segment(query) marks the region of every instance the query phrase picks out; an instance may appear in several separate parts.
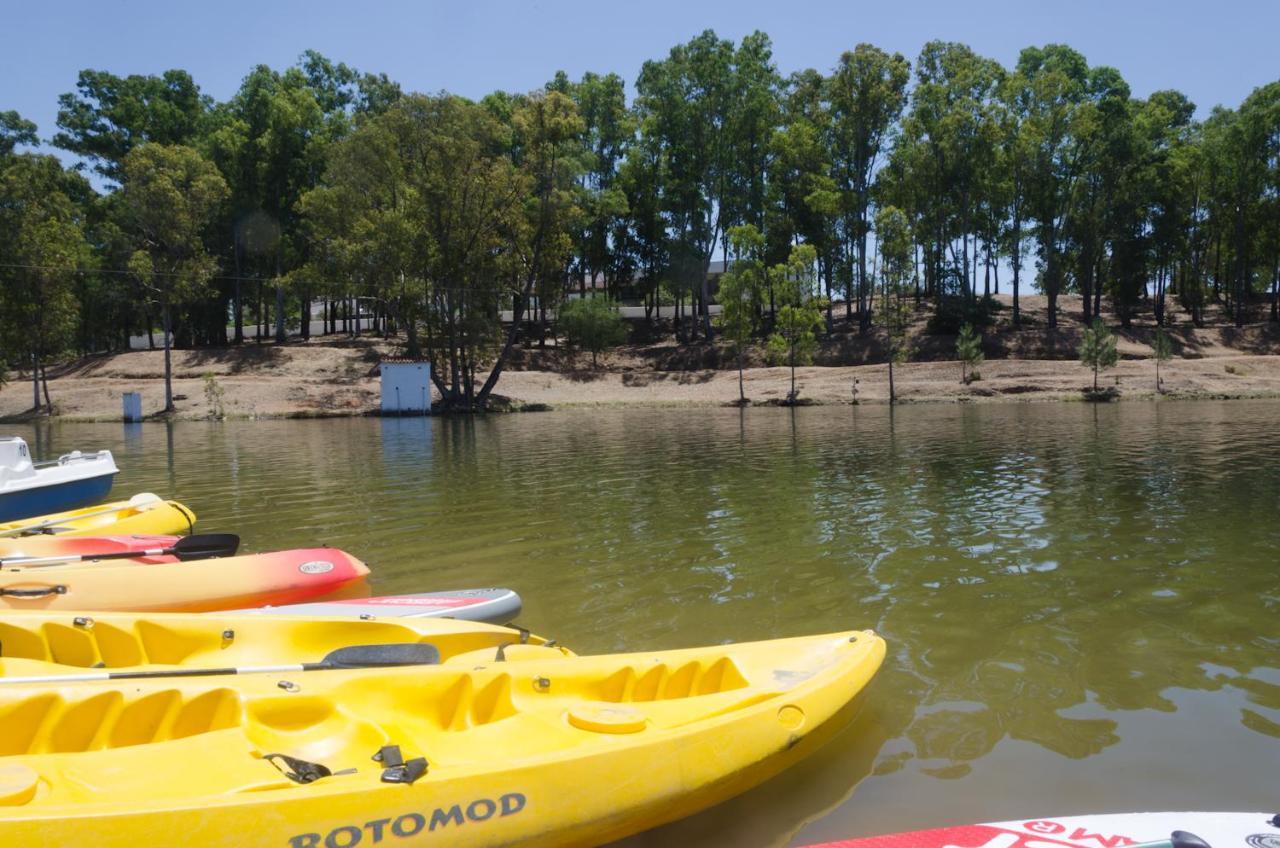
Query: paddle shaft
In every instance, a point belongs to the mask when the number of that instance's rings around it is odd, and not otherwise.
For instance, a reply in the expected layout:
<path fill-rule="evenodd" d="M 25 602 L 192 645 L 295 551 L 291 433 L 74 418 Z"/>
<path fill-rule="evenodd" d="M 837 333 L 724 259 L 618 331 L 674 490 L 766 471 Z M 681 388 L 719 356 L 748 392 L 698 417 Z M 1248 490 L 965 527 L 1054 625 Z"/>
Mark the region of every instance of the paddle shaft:
<path fill-rule="evenodd" d="M 32 524 L 22 525 L 4 530 L 0 530 L 0 537 L 13 536 L 36 532 L 44 528 L 53 526 L 64 520 L 76 520 L 103 515 L 126 508 L 146 508 L 161 502 L 159 496 L 149 493 L 145 493 L 134 496 L 123 506 L 118 505 L 95 511 L 80 514 L 70 518 L 64 515 L 54 517 Z"/>
<path fill-rule="evenodd" d="M 38 557 L 14 557 L 0 560 L 0 566 L 36 566 L 63 563 L 74 563 L 89 560 L 106 560 L 163 556 L 174 554 L 174 548 L 156 548 L 141 550 L 79 555 L 57 555 Z"/>
<path fill-rule="evenodd" d="M 434 646 L 423 643 L 406 643 L 389 645 L 366 645 L 350 646 L 332 651 L 319 662 L 260 666 L 125 671 L 115 672 L 89 672 L 77 674 L 0 677 L 0 684 L 96 682 L 123 680 L 178 678 L 228 675 L 285 673 L 324 670 L 406 666 L 437 664 L 440 660 L 439 652 Z"/>
<path fill-rule="evenodd" d="M 77 555 L 70 554 L 35 557 L 13 557 L 0 559 L 0 567 L 13 566 L 35 566 L 103 560 L 130 559 L 173 555 L 184 561 L 234 555 L 239 546 L 239 538 L 231 534 L 207 534 L 184 537 L 169 547 L 127 551 L 117 551 Z"/>
<path fill-rule="evenodd" d="M 80 674 L 9 677 L 0 678 L 2 683 L 45 683 L 96 682 L 131 679 L 196 677 L 264 673 L 284 673 L 333 668 L 325 663 L 304 663 L 300 664 L 214 668 L 180 669 L 160 671 L 98 672 Z"/>

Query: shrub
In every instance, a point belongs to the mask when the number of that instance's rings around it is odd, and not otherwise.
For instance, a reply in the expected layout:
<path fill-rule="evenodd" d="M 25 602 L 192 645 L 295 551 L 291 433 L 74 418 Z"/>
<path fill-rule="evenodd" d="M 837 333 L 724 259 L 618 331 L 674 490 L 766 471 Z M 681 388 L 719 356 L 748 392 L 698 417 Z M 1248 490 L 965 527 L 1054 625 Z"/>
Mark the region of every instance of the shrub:
<path fill-rule="evenodd" d="M 979 329 L 990 326 L 995 322 L 996 314 L 1005 307 L 989 295 L 975 300 L 962 296 L 951 295 L 940 298 L 934 313 L 929 319 L 926 329 L 929 334 L 946 335 L 957 334 L 965 324 Z"/>
<path fill-rule="evenodd" d="M 627 328 L 620 315 L 615 300 L 603 297 L 588 297 L 568 301 L 560 308 L 557 320 L 558 329 L 568 337 L 570 344 L 590 351 L 592 355 L 592 366 L 596 368 L 598 352 L 621 343 L 626 340 Z"/>

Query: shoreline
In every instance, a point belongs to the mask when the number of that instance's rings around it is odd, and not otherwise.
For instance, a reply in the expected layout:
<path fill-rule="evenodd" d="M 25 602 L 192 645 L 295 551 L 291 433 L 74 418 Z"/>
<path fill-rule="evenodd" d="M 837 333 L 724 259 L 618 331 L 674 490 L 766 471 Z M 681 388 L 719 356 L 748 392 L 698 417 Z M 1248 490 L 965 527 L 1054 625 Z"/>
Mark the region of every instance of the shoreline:
<path fill-rule="evenodd" d="M 42 420 L 74 422 L 118 422 L 122 419 L 121 398 L 124 391 L 141 391 L 145 421 L 184 420 L 269 420 L 375 416 L 379 414 L 378 360 L 393 345 L 369 339 L 366 343 L 266 345 L 216 351 L 173 351 L 176 412 L 171 417 L 157 414 L 163 402 L 163 353 L 146 351 L 92 357 L 63 367 L 50 376 L 49 391 L 58 412 L 51 416 L 30 414 L 30 385 L 14 374 L 0 395 L 0 423 L 18 423 Z M 596 408 L 713 408 L 738 406 L 738 371 L 732 368 L 670 370 L 636 367 L 635 362 L 595 369 L 576 367 L 504 371 L 495 391 L 495 413 Z M 991 359 L 980 366 L 981 379 L 962 385 L 957 361 L 910 362 L 894 367 L 899 404 L 1088 402 L 1084 392 L 1092 386 L 1092 373 L 1072 359 Z M 1280 399 L 1280 354 L 1242 354 L 1171 360 L 1161 365 L 1164 393 L 1155 391 L 1154 359 L 1126 358 L 1100 375 L 1099 388 L 1119 390 L 1114 401 Z M 888 368 L 886 364 L 806 366 L 795 370 L 800 406 L 840 406 L 888 404 Z M 746 368 L 743 378 L 749 407 L 783 406 L 791 384 L 789 368 L 759 366 Z"/>

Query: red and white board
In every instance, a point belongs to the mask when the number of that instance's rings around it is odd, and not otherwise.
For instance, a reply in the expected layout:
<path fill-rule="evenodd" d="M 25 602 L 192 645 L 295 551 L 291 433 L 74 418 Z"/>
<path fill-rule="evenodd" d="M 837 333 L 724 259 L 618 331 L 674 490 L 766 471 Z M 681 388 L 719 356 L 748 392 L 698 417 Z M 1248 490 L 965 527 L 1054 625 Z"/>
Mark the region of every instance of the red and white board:
<path fill-rule="evenodd" d="M 1177 848 L 1280 848 L 1280 828 L 1274 815 L 1266 813 L 1178 812 L 1107 814 L 1048 818 L 1031 818 L 1020 821 L 967 825 L 830 842 L 808 848 L 1063 848 L 1122 848 L 1127 845 Z"/>
<path fill-rule="evenodd" d="M 245 611 L 285 615 L 329 616 L 375 618 L 413 618 L 444 617 L 506 625 L 518 616 L 522 608 L 522 600 L 515 591 L 504 588 L 480 588 L 438 592 L 384 596 L 277 606 Z"/>

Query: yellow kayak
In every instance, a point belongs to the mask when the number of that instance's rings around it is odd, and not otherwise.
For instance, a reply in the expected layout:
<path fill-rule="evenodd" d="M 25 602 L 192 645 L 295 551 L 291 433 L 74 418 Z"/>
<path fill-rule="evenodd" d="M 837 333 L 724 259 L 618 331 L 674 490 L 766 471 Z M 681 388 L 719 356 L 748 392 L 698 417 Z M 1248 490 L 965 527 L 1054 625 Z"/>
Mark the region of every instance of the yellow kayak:
<path fill-rule="evenodd" d="M 351 848 L 355 846 L 596 845 L 687 815 L 747 790 L 816 750 L 852 717 L 860 694 L 883 661 L 885 643 L 871 631 L 652 653 L 442 664 L 435 667 L 242 675 L 192 680 L 134 680 L 117 683 L 0 684 L 0 844 L 31 846 L 93 845 L 98 848 L 167 844 L 288 848 Z"/>
<path fill-rule="evenodd" d="M 153 494 L 146 493 L 127 500 L 0 524 L 0 556 L 7 554 L 9 549 L 23 546 L 14 544 L 18 539 L 39 535 L 63 535 L 72 536 L 95 535 L 177 535 L 190 533 L 197 518 L 190 509 L 175 501 L 166 501 Z"/>
<path fill-rule="evenodd" d="M 475 622 L 446 619 L 389 618 L 382 620 L 330 617 L 277 616 L 243 613 L 95 613 L 6 612 L 0 618 L 0 682 L 28 676 L 72 676 L 91 671 L 100 675 L 139 672 L 159 673 L 171 670 L 210 669 L 315 662 L 335 650 L 351 646 L 428 643 L 437 648 L 441 663 L 482 663 L 494 660 L 500 647 L 505 660 L 570 655 L 564 648 L 548 647 L 542 638 L 517 629 Z"/>

